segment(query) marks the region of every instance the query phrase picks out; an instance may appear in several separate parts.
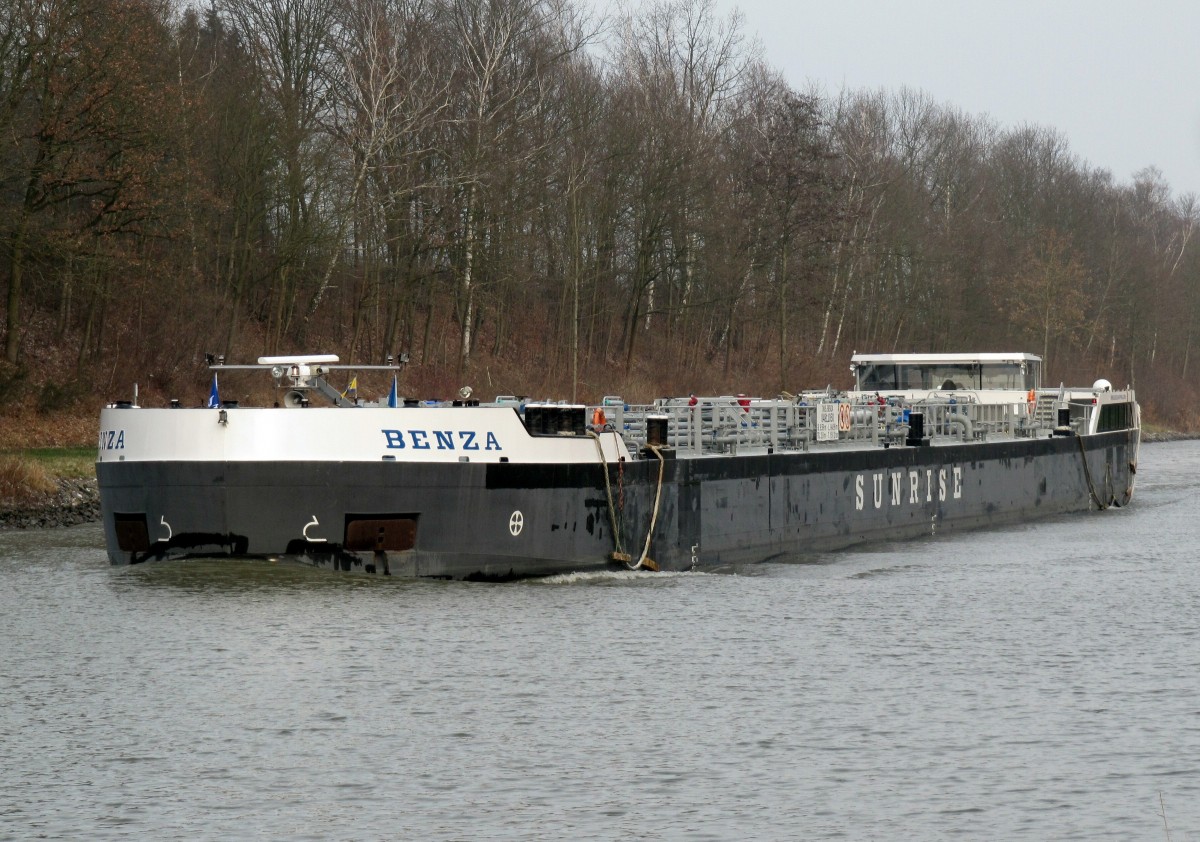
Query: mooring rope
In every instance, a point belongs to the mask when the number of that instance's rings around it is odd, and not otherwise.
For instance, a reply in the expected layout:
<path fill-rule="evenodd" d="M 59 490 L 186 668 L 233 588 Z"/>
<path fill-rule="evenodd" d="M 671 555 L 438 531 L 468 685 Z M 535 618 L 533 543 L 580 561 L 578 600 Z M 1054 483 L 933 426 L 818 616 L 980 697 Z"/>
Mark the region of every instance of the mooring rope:
<path fill-rule="evenodd" d="M 630 569 L 636 570 L 643 567 L 657 571 L 659 566 L 652 560 L 648 558 L 648 554 L 658 515 L 665 468 L 665 461 L 659 447 L 652 445 L 646 445 L 652 451 L 659 460 L 659 468 L 654 505 L 652 516 L 641 555 L 636 564 L 632 565 Z"/>
<path fill-rule="evenodd" d="M 1104 510 L 1108 508 L 1108 504 L 1101 501 L 1095 489 L 1092 479 L 1082 436 L 1076 436 L 1079 446 L 1083 463 L 1084 472 L 1088 487 L 1089 492 L 1092 499 L 1100 510 Z"/>
<path fill-rule="evenodd" d="M 614 544 L 613 559 L 628 562 L 630 557 L 623 549 L 616 515 L 607 463 L 602 444 L 599 434 L 589 430 L 588 432 L 595 442 L 604 475 L 607 505 Z M 617 435 L 614 429 L 614 440 Z"/>

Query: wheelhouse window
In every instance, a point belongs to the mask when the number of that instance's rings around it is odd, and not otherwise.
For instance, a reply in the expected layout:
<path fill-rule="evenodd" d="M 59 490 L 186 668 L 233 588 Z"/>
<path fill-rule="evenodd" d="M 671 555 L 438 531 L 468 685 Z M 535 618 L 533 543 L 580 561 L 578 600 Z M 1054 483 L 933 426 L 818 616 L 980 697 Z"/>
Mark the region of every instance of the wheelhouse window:
<path fill-rule="evenodd" d="M 898 377 L 898 389 L 912 389 L 916 390 L 929 388 L 927 373 L 924 366 L 913 364 L 897 365 Z"/>
<path fill-rule="evenodd" d="M 978 381 L 977 366 L 970 364 L 937 364 L 926 367 L 924 373 L 927 385 L 913 388 L 923 388 L 937 390 L 966 390 L 979 388 Z"/>
<path fill-rule="evenodd" d="M 1099 432 L 1128 429 L 1134 427 L 1134 412 L 1132 403 L 1123 402 L 1100 406 L 1100 415 L 1097 430 Z"/>
<path fill-rule="evenodd" d="M 860 390 L 865 391 L 894 390 L 898 388 L 897 381 L 897 366 L 890 364 L 861 364 L 858 369 L 858 382 Z"/>
<path fill-rule="evenodd" d="M 982 364 L 981 369 L 981 388 L 986 389 L 1015 390 L 1024 390 L 1029 388 L 1026 384 L 1026 374 L 1019 365 L 1004 363 L 999 364 Z"/>

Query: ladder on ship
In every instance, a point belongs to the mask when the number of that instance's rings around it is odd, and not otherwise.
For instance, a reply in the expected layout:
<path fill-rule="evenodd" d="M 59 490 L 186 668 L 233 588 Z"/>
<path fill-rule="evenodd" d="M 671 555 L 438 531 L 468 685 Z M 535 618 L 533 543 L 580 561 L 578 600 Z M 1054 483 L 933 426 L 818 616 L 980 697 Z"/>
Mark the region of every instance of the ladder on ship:
<path fill-rule="evenodd" d="M 1034 425 L 1039 428 L 1054 428 L 1057 424 L 1057 414 L 1058 396 L 1053 393 L 1043 393 L 1038 395 L 1034 412 Z"/>

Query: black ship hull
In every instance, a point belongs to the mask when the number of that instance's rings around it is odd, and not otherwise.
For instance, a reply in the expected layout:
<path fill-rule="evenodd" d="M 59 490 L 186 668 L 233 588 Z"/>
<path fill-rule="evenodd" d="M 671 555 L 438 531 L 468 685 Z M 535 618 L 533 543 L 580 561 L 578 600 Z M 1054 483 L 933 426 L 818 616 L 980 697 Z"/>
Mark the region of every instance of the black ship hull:
<path fill-rule="evenodd" d="M 216 556 L 287 559 L 335 569 L 415 577 L 504 579 L 606 569 L 637 564 L 644 556 L 663 570 L 713 569 L 879 541 L 1000 525 L 1059 514 L 1126 504 L 1132 495 L 1139 433 L 1131 429 L 1085 436 L 1061 436 L 925 446 L 672 458 L 651 457 L 618 463 L 455 463 L 288 461 L 100 462 L 97 466 L 107 547 L 115 565 L 176 558 Z"/>

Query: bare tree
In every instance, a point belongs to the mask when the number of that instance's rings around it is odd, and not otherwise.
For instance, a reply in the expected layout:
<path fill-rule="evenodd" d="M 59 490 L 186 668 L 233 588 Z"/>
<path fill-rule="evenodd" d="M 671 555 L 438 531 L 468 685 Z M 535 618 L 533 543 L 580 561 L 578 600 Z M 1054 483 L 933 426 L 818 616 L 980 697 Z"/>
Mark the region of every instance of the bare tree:
<path fill-rule="evenodd" d="M 480 255 L 493 222 L 487 209 L 493 190 L 506 173 L 528 165 L 546 150 L 546 144 L 530 143 L 524 132 L 544 107 L 551 74 L 569 56 L 582 46 L 583 40 L 564 41 L 560 36 L 569 31 L 556 22 L 561 9 L 545 0 L 447 0 L 447 16 L 451 50 L 456 72 L 450 140 L 453 146 L 450 180 L 456 212 L 456 299 L 460 337 L 458 363 L 460 373 L 468 364 L 473 348 Z"/>
<path fill-rule="evenodd" d="M 1048 360 L 1051 341 L 1079 327 L 1084 314 L 1086 271 L 1079 256 L 1074 252 L 1068 239 L 1054 230 L 1047 230 L 1028 251 L 1018 273 L 999 303 L 1011 314 L 1014 324 L 1035 334 L 1040 339 L 1043 360 Z"/>
<path fill-rule="evenodd" d="M 219 6 L 254 60 L 273 122 L 272 140 L 277 144 L 277 157 L 280 173 L 275 205 L 270 222 L 277 241 L 272 275 L 270 325 L 266 346 L 273 351 L 280 346 L 291 327 L 296 300 L 318 261 L 321 248 L 336 249 L 339 245 L 322 230 L 322 213 L 333 189 L 331 143 L 323 129 L 331 104 L 336 61 L 333 45 L 338 35 L 337 5 L 323 0 L 219 0 Z"/>
<path fill-rule="evenodd" d="M 631 368 L 638 331 L 648 329 L 659 298 L 667 298 L 666 312 L 686 312 L 693 298 L 704 204 L 720 176 L 718 170 L 720 133 L 731 115 L 726 107 L 736 96 L 752 56 L 744 47 L 741 17 L 735 12 L 723 21 L 717 18 L 713 0 L 685 0 L 652 3 L 621 21 L 616 63 L 621 79 L 625 124 L 637 144 L 629 150 L 634 157 L 632 188 L 635 192 L 628 249 L 628 285 L 625 322 L 626 368 Z M 675 305 L 671 306 L 671 280 L 678 289 Z M 659 281 L 668 285 L 660 294 Z"/>
<path fill-rule="evenodd" d="M 166 161 L 167 147 L 158 121 L 170 111 L 155 62 L 163 45 L 157 8 L 137 0 L 121 3 L 110 0 L 21 0 L 7 4 L 0 18 L 0 125 L 5 126 L 0 191 L 14 197 L 6 228 L 9 279 L 4 360 L 16 364 L 20 354 L 24 286 L 31 256 L 53 262 L 74 251 L 87 251 L 87 243 L 103 236 L 111 241 L 149 229 L 161 198 L 152 188 L 171 168 Z"/>
<path fill-rule="evenodd" d="M 422 185 L 413 179 L 414 162 L 432 151 L 432 130 L 445 107 L 450 83 L 435 61 L 434 14 L 425 0 L 345 0 L 340 6 L 335 48 L 339 61 L 334 81 L 334 107 L 330 109 L 327 129 L 342 145 L 351 167 L 348 174 L 351 181 L 343 209 L 336 214 L 334 243 L 344 244 L 352 221 L 371 225 L 375 219 L 385 225 Z M 305 323 L 312 319 L 328 288 L 342 248 L 331 250 L 305 315 Z M 377 190 L 372 199 L 383 205 L 383 215 L 362 211 L 359 207 L 370 174 Z M 366 295 L 355 309 L 354 345 L 360 332 L 362 307 L 372 296 Z M 386 246 L 391 236 L 385 231 L 378 241 Z"/>

